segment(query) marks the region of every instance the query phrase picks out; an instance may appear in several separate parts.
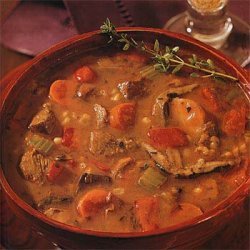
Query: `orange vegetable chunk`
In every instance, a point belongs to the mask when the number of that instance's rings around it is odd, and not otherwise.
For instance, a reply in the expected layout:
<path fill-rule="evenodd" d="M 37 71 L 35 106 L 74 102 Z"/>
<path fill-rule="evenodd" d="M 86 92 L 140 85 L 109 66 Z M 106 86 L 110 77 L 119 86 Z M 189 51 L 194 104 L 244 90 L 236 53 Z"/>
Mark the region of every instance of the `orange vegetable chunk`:
<path fill-rule="evenodd" d="M 222 111 L 222 105 L 219 100 L 215 92 L 212 88 L 207 87 L 203 87 L 201 91 L 202 95 L 205 100 L 206 105 L 210 111 L 217 113 L 218 112 Z"/>
<path fill-rule="evenodd" d="M 72 97 L 74 96 L 76 89 L 77 86 L 75 82 L 67 80 L 56 80 L 51 84 L 49 92 L 49 95 L 51 99 L 59 104 L 63 105 L 67 105 L 72 101 Z"/>
<path fill-rule="evenodd" d="M 246 121 L 246 108 L 243 106 L 240 107 L 231 109 L 230 111 L 226 112 L 224 116 L 223 115 L 222 126 L 222 130 L 226 135 L 231 136 L 239 136 L 244 133 L 245 129 Z"/>
<path fill-rule="evenodd" d="M 110 112 L 110 126 L 117 129 L 121 130 L 125 130 L 130 127 L 134 125 L 135 121 L 136 109 L 136 107 L 134 103 L 121 103 L 123 104 L 119 104 L 112 108 Z"/>
<path fill-rule="evenodd" d="M 175 147 L 184 146 L 188 145 L 188 139 L 186 135 L 181 129 L 172 127 L 170 128 L 153 128 L 149 130 L 148 135 L 150 139 L 152 145 L 153 145 L 159 148 Z"/>
<path fill-rule="evenodd" d="M 96 79 L 96 75 L 94 71 L 88 66 L 84 66 L 80 68 L 74 73 L 75 79 L 82 83 L 91 83 Z"/>
<path fill-rule="evenodd" d="M 159 227 L 159 199 L 156 197 L 147 197 L 139 199 L 135 202 L 136 216 L 142 228 L 142 231 L 148 231 L 156 229 Z"/>
<path fill-rule="evenodd" d="M 109 192 L 103 189 L 93 189 L 84 195 L 80 200 L 77 207 L 77 210 L 81 217 L 88 218 L 94 216 L 102 210 L 109 202 L 108 200 Z"/>
<path fill-rule="evenodd" d="M 48 181 L 53 182 L 59 177 L 59 174 L 60 176 L 64 168 L 63 165 L 60 164 L 56 162 L 53 162 L 49 167 L 47 174 L 47 177 Z"/>

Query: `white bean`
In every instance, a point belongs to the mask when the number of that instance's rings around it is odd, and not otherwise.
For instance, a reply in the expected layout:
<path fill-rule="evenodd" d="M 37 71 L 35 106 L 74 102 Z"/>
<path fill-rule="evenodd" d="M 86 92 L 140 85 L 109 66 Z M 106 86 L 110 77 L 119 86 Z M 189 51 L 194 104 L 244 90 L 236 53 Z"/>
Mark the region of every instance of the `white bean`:
<path fill-rule="evenodd" d="M 89 114 L 85 113 L 80 117 L 79 122 L 83 124 L 88 125 L 90 121 L 91 117 Z"/>
<path fill-rule="evenodd" d="M 115 94 L 113 97 L 111 97 L 112 102 L 113 101 L 117 101 L 121 100 L 121 96 L 120 93 Z"/>
<path fill-rule="evenodd" d="M 143 117 L 142 120 L 143 123 L 146 124 L 150 124 L 151 123 L 151 119 L 148 117 Z"/>
<path fill-rule="evenodd" d="M 69 123 L 71 119 L 67 116 L 67 118 L 66 116 L 62 122 L 62 125 L 65 125 Z"/>
<path fill-rule="evenodd" d="M 111 94 L 114 95 L 118 93 L 118 89 L 117 88 L 113 88 L 115 89 L 112 89 Z"/>
<path fill-rule="evenodd" d="M 56 145 L 58 145 L 62 143 L 62 138 L 60 137 L 55 137 L 53 140 Z"/>

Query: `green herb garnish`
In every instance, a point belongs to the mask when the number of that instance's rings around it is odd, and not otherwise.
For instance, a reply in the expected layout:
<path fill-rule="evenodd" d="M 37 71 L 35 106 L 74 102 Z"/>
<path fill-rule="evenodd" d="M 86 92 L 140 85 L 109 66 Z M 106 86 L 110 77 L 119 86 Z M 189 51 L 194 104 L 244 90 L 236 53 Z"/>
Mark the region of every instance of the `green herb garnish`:
<path fill-rule="evenodd" d="M 176 46 L 172 48 L 166 45 L 164 50 L 162 50 L 159 42 L 156 38 L 153 49 L 148 48 L 143 41 L 139 42 L 136 41 L 125 33 L 118 33 L 114 25 L 107 19 L 100 28 L 101 32 L 102 33 L 110 37 L 109 43 L 114 42 L 119 43 L 123 45 L 123 50 L 127 50 L 132 47 L 145 52 L 151 55 L 154 62 L 153 68 L 158 71 L 163 73 L 170 72 L 174 74 L 181 70 L 184 66 L 206 74 L 201 76 L 194 72 L 189 76 L 194 77 L 201 77 L 205 78 L 208 77 L 228 79 L 234 81 L 238 81 L 237 78 L 227 74 L 216 71 L 213 61 L 211 59 L 203 60 L 199 60 L 195 54 L 192 55 L 192 57 L 188 58 L 188 62 L 184 60 L 177 54 L 180 48 Z"/>

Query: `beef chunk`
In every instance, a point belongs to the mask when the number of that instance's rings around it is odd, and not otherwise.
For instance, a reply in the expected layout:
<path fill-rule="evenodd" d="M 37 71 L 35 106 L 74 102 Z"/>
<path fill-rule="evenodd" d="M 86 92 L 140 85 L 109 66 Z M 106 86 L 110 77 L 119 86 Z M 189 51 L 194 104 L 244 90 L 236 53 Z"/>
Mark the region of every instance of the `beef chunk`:
<path fill-rule="evenodd" d="M 53 136 L 54 137 L 63 135 L 62 134 L 62 128 L 59 123 L 53 112 L 46 106 L 32 119 L 32 120 L 29 126 L 29 128 L 32 132 L 36 133 L 40 133 Z"/>
<path fill-rule="evenodd" d="M 140 81 L 126 81 L 122 83 L 118 84 L 118 88 L 122 94 L 126 99 L 133 99 L 137 97 L 143 96 L 146 92 L 145 86 L 143 81 L 139 80 Z"/>
<path fill-rule="evenodd" d="M 84 100 L 86 100 L 87 96 L 88 97 L 94 92 L 95 88 L 94 89 L 93 85 L 84 83 L 85 84 L 81 84 L 78 89 L 76 93 L 76 96 Z"/>
<path fill-rule="evenodd" d="M 19 167 L 19 169 L 24 179 L 34 182 L 42 182 L 44 178 L 45 173 L 48 167 L 50 160 L 46 158 L 35 150 L 30 150 L 25 153 L 22 157 Z"/>
<path fill-rule="evenodd" d="M 115 139 L 111 134 L 105 132 L 99 131 L 93 131 L 95 132 L 91 132 L 90 139 L 90 146 L 89 148 L 92 153 L 106 156 L 111 156 L 118 152 L 119 148 Z"/>
<path fill-rule="evenodd" d="M 106 132 L 100 131 L 93 131 L 95 132 L 91 132 L 90 139 L 90 143 L 89 150 L 94 154 L 103 155 L 107 157 L 107 156 L 111 156 L 117 154 L 126 152 L 126 151 L 135 149 L 137 146 L 136 142 L 133 139 L 127 138 L 116 139 L 115 137 L 110 134 Z"/>
<path fill-rule="evenodd" d="M 107 125 L 108 119 L 108 114 L 105 108 L 102 106 L 98 104 L 94 104 L 94 110 L 96 114 L 97 126 L 97 128 L 101 128 L 105 127 L 106 123 Z"/>

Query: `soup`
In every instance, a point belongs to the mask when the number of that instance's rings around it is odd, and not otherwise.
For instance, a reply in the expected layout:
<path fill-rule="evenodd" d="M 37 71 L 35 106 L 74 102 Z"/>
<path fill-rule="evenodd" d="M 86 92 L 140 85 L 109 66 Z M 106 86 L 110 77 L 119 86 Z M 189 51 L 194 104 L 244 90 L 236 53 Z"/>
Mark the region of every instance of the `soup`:
<path fill-rule="evenodd" d="M 186 221 L 202 214 L 215 206 L 246 180 L 248 175 L 249 135 L 247 128 L 248 103 L 242 91 L 236 83 L 216 81 L 210 78 L 191 78 L 186 73 L 174 74 L 163 74 L 151 70 L 149 58 L 135 51 L 120 53 L 108 51 L 102 53 L 96 52 L 91 56 L 85 55 L 60 68 L 52 77 L 43 79 L 39 82 L 34 81 L 24 97 L 25 102 L 20 105 L 10 121 L 4 137 L 5 144 L 4 161 L 9 166 L 5 170 L 8 180 L 18 194 L 32 206 L 54 220 L 78 227 L 97 231 L 122 232 L 150 231 Z"/>

